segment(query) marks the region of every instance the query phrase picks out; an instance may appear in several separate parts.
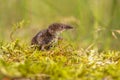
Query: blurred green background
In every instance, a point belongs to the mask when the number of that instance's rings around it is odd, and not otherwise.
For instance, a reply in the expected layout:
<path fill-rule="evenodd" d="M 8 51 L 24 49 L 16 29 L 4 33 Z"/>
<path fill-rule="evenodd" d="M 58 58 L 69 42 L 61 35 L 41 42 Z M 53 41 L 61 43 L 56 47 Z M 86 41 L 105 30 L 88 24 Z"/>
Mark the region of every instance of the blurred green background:
<path fill-rule="evenodd" d="M 30 44 L 30 41 L 33 36 L 40 30 L 45 28 L 50 24 L 56 22 L 60 22 L 72 25 L 73 27 L 74 25 L 74 30 L 64 32 L 63 35 L 66 40 L 71 42 L 79 47 L 86 48 L 94 44 L 93 46 L 96 47 L 101 50 L 109 50 L 107 49 L 115 50 L 119 50 L 120 48 L 120 22 L 120 0 L 0 0 L 0 40 L 5 41 L 10 41 L 10 37 L 9 36 L 12 29 L 13 24 L 14 24 L 23 20 L 29 23 L 21 29 L 16 32 L 15 37 L 20 39 L 21 40 Z"/>

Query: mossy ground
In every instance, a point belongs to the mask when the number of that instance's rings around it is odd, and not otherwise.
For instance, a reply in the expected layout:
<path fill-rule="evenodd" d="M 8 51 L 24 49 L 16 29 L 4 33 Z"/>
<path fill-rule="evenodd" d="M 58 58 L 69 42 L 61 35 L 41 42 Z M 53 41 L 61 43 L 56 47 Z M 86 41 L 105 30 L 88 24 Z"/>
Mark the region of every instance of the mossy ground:
<path fill-rule="evenodd" d="M 28 80 L 120 80 L 120 52 L 118 51 L 107 51 L 99 52 L 96 50 L 91 50 L 77 49 L 73 47 L 73 45 L 63 41 L 59 43 L 59 45 L 55 47 L 48 51 L 40 51 L 36 49 L 31 48 L 31 46 L 20 42 L 21 41 L 16 40 L 9 43 L 1 43 L 0 58 L 0 80 L 21 80 L 19 79 Z"/>

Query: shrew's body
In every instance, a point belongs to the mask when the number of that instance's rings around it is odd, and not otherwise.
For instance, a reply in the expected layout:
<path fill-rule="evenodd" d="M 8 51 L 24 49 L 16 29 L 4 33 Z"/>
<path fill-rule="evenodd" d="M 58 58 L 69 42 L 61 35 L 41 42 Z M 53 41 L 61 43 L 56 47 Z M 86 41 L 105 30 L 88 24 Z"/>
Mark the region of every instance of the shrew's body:
<path fill-rule="evenodd" d="M 45 50 L 46 48 L 46 50 L 50 49 L 50 48 L 53 44 L 54 43 L 58 41 L 59 37 L 59 33 L 63 31 L 68 29 L 72 29 L 74 27 L 71 27 L 71 26 L 60 23 L 53 23 L 55 24 L 51 24 L 48 28 L 48 29 L 43 30 L 36 34 L 33 38 L 31 42 L 32 45 L 37 45 L 38 46 L 40 50 Z"/>

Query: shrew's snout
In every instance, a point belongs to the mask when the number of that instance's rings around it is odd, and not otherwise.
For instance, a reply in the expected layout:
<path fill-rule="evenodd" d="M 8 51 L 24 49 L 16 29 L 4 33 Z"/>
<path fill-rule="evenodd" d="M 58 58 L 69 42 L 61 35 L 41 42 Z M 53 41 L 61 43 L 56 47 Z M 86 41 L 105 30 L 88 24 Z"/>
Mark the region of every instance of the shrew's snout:
<path fill-rule="evenodd" d="M 68 29 L 73 29 L 73 27 L 68 25 L 67 25 L 63 28 Z"/>

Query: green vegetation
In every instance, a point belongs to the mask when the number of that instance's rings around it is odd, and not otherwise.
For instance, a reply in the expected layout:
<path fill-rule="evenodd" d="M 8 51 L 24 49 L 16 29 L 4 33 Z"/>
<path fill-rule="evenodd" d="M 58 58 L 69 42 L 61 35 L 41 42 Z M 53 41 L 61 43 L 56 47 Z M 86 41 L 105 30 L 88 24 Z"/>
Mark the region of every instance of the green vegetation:
<path fill-rule="evenodd" d="M 120 0 L 0 0 L 0 80 L 14 80 L 18 79 L 27 80 L 120 80 L 120 23 Z M 62 35 L 64 39 L 58 43 L 56 47 L 54 47 L 48 51 L 40 51 L 31 47 L 30 43 L 31 39 L 39 30 L 45 29 L 49 25 L 55 22 L 60 22 L 64 23 L 69 24 L 75 28 L 71 31 L 65 32 Z"/>
<path fill-rule="evenodd" d="M 29 78 L 35 80 L 89 80 L 99 80 L 103 79 L 108 80 L 119 80 L 120 78 L 119 73 L 120 75 L 120 55 L 119 57 L 120 52 L 118 51 L 109 51 L 99 52 L 95 50 L 88 50 L 80 49 L 78 50 L 73 47 L 74 46 L 64 41 L 59 42 L 59 44 L 57 47 L 53 48 L 49 51 L 41 51 L 30 48 L 30 46 L 26 44 L 21 43 L 19 40 L 15 40 L 15 41 L 8 43 L 1 43 L 1 49 L 2 51 L 0 59 L 0 77 L 1 79 L 5 77 L 10 78 L 21 78 L 25 79 Z"/>
<path fill-rule="evenodd" d="M 69 24 L 73 26 L 74 26 L 74 30 L 71 33 L 70 31 L 65 33 L 64 36 L 66 39 L 72 42 L 78 46 L 84 48 L 88 47 L 90 44 L 95 43 L 95 47 L 99 48 L 101 50 L 119 50 L 120 48 L 120 43 L 119 41 L 120 37 L 119 33 L 116 32 L 116 30 L 120 30 L 120 5 L 120 1 L 118 0 L 30 0 L 32 1 L 26 0 L 9 0 L 11 1 L 5 0 L 0 0 L 0 14 L 1 12 L 0 19 L 0 38 L 5 41 L 9 41 L 11 39 L 8 37 L 11 30 L 11 26 L 16 23 L 21 21 L 22 20 L 28 21 L 30 24 L 25 28 L 19 32 L 17 32 L 17 37 L 26 42 L 29 43 L 29 42 L 34 34 L 35 34 L 40 30 L 44 28 L 45 28 L 52 23 L 56 22 L 60 22 Z"/>
<path fill-rule="evenodd" d="M 120 75 L 120 55 L 119 57 L 120 51 L 105 51 L 99 52 L 99 50 L 94 48 L 93 44 L 89 46 L 89 47 L 85 49 L 76 47 L 75 46 L 72 42 L 64 41 L 66 40 L 59 41 L 56 47 L 52 47 L 49 51 L 41 51 L 37 49 L 34 48 L 28 44 L 17 39 L 15 39 L 14 33 L 21 28 L 22 28 L 25 23 L 25 21 L 22 21 L 18 23 L 13 25 L 13 30 L 10 35 L 11 40 L 10 42 L 6 42 L 2 41 L 0 44 L 0 79 L 3 80 L 13 80 L 20 79 L 27 80 L 25 79 L 32 80 L 89 80 L 99 80 L 103 79 L 108 80 L 119 80 L 120 78 L 119 73 Z"/>

